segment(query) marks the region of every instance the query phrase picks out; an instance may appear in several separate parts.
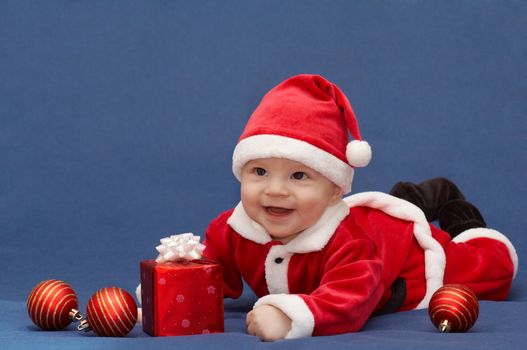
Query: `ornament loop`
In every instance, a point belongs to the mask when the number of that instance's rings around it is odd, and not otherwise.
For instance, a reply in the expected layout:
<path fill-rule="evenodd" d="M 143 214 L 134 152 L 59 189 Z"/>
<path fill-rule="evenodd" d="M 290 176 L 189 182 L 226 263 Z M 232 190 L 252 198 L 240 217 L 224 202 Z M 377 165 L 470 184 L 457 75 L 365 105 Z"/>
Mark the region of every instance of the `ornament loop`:
<path fill-rule="evenodd" d="M 68 314 L 68 317 L 73 321 L 80 321 L 84 318 L 83 317 L 80 311 L 76 309 L 71 309 Z"/>
<path fill-rule="evenodd" d="M 86 319 L 84 319 L 78 324 L 77 329 L 78 331 L 82 331 L 86 332 L 91 331 L 92 328 L 91 327 Z"/>

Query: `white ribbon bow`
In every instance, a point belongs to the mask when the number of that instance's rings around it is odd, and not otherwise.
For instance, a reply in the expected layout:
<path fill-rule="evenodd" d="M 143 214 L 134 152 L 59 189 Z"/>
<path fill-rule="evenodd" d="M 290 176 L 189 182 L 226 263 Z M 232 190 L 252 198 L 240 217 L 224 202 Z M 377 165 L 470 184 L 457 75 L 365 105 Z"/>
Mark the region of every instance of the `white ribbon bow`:
<path fill-rule="evenodd" d="M 168 237 L 160 239 L 160 243 L 156 248 L 160 255 L 156 258 L 156 262 L 160 263 L 168 261 L 193 260 L 200 259 L 206 246 L 200 243 L 200 237 L 192 234 L 194 233 L 181 233 L 183 234 L 172 235 Z"/>

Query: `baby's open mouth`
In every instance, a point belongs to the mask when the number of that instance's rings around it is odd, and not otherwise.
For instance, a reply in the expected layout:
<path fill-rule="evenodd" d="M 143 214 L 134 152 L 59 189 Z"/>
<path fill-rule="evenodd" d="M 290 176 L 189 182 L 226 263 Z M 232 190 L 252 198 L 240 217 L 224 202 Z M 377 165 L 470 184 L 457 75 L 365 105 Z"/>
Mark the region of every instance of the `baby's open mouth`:
<path fill-rule="evenodd" d="M 291 209 L 278 207 L 266 206 L 268 207 L 264 207 L 266 212 L 271 215 L 278 216 L 284 216 L 290 214 L 295 209 Z"/>

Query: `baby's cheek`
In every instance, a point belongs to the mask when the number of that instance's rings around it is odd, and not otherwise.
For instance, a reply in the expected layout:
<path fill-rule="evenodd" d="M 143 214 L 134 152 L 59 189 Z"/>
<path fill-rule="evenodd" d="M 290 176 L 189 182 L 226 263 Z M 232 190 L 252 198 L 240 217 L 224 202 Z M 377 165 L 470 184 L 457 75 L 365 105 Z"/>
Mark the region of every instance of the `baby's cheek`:
<path fill-rule="evenodd" d="M 258 222 L 258 214 L 260 210 L 261 209 L 257 199 L 253 196 L 252 196 L 246 194 L 241 196 L 242 205 L 245 211 L 250 218 L 255 221 Z"/>
<path fill-rule="evenodd" d="M 328 200 L 322 197 L 313 197 L 311 198 L 305 198 L 301 207 L 301 214 L 305 220 L 307 220 L 313 224 L 317 222 L 319 218 L 323 215 L 328 206 Z"/>
<path fill-rule="evenodd" d="M 257 197 L 255 191 L 253 190 L 248 186 L 243 186 L 241 189 L 240 194 L 242 202 L 245 205 L 249 204 L 254 202 Z"/>

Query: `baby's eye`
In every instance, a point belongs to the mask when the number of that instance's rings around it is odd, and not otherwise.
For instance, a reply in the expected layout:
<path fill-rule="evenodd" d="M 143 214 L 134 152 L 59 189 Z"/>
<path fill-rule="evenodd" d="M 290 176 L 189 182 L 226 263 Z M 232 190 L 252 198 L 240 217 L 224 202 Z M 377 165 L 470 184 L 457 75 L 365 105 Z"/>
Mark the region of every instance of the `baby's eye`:
<path fill-rule="evenodd" d="M 296 180 L 302 180 L 307 178 L 307 174 L 304 172 L 296 172 L 292 174 L 292 178 Z"/>
<path fill-rule="evenodd" d="M 258 167 L 257 166 L 254 170 L 254 173 L 259 176 L 264 176 L 266 174 L 266 170 L 262 168 Z"/>

